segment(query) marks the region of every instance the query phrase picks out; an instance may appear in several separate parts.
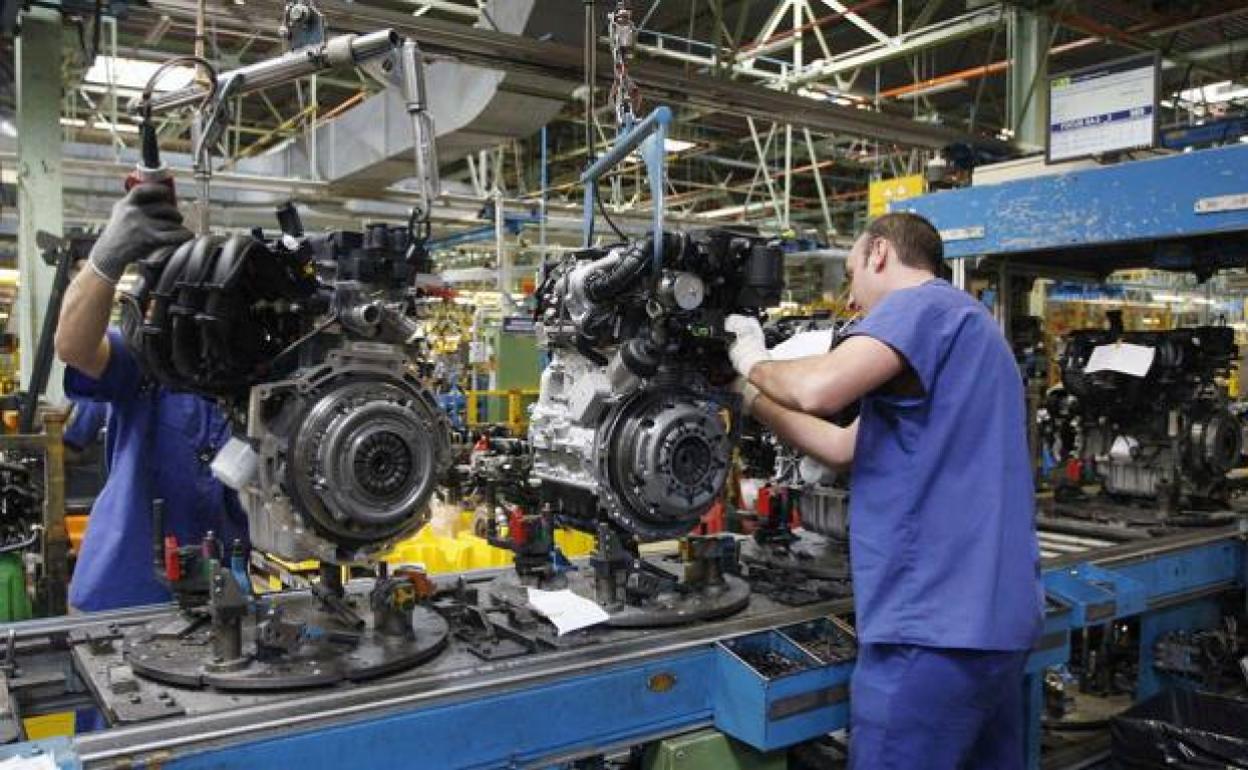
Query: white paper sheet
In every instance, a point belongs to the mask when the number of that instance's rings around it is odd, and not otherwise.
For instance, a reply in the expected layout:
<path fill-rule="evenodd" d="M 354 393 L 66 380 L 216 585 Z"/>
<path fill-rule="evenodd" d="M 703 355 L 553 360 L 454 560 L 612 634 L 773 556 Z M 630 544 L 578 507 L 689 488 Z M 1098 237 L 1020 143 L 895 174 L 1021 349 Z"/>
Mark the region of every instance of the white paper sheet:
<path fill-rule="evenodd" d="M 546 591 L 528 587 L 528 603 L 537 611 L 546 617 L 555 625 L 559 635 L 602 623 L 609 619 L 609 614 L 594 602 L 579 596 L 569 590 Z"/>
<path fill-rule="evenodd" d="M 49 753 L 41 753 L 28 757 L 11 757 L 0 761 L 0 770 L 57 770 L 57 764 Z"/>
<path fill-rule="evenodd" d="M 830 350 L 832 335 L 832 329 L 799 332 L 770 350 L 772 360 L 788 360 L 824 354 Z"/>
<path fill-rule="evenodd" d="M 1096 346 L 1090 356 L 1084 371 L 1089 374 L 1102 371 L 1115 371 L 1138 377 L 1146 376 L 1153 362 L 1156 352 L 1154 347 L 1125 343 Z"/>

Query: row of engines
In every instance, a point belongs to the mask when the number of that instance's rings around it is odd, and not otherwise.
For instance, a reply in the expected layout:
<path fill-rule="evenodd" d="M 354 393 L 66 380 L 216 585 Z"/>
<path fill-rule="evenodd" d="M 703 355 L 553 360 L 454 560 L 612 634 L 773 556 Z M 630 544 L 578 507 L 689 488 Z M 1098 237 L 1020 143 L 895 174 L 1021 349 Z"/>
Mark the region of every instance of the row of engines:
<path fill-rule="evenodd" d="M 378 225 L 363 232 L 304 233 L 292 208 L 279 211 L 280 235 L 203 236 L 151 255 L 123 304 L 123 331 L 153 378 L 165 386 L 217 399 L 231 416 L 236 436 L 214 462 L 214 471 L 237 490 L 248 514 L 253 546 L 290 559 L 314 558 L 333 563 L 364 561 L 426 522 L 431 498 L 451 466 L 450 424 L 424 383 L 421 320 L 429 301 L 418 286 L 425 268 L 407 230 Z M 531 418 L 534 475 L 563 523 L 591 531 L 607 520 L 631 539 L 646 540 L 686 534 L 724 488 L 740 415 L 723 323 L 729 312 L 756 312 L 779 301 L 783 258 L 777 247 L 750 233 L 714 231 L 696 236 L 666 233 L 658 246 L 652 239 L 577 253 L 545 266 L 536 308 L 539 336 L 551 356 Z"/>

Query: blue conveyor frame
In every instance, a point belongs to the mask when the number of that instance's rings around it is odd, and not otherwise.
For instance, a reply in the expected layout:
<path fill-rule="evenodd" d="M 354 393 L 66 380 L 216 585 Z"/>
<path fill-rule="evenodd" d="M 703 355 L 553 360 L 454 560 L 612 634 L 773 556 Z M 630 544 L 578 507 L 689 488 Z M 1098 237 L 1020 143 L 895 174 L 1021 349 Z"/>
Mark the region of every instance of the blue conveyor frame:
<path fill-rule="evenodd" d="M 853 664 L 839 664 L 762 685 L 731 666 L 740 666 L 721 641 L 702 640 L 611 664 L 551 666 L 539 677 L 517 678 L 515 682 L 457 693 L 455 686 L 426 699 L 374 703 L 327 723 L 293 725 L 236 738 L 205 731 L 202 738 L 174 748 L 147 749 L 136 744 L 105 759 L 87 743 L 56 743 L 60 768 L 125 765 L 180 770 L 269 767 L 312 768 L 437 768 L 550 767 L 570 758 L 618 748 L 710 725 L 763 748 L 777 748 L 848 724 L 847 684 Z M 1244 533 L 1231 527 L 1117 547 L 1087 560 L 1048 563 L 1043 576 L 1051 604 L 1045 634 L 1028 663 L 1028 767 L 1038 768 L 1044 668 L 1069 660 L 1071 635 L 1089 626 L 1136 618 L 1141 628 L 1138 698 L 1147 697 L 1167 683 L 1150 665 L 1153 641 L 1167 631 L 1216 621 L 1216 598 L 1247 585 Z M 779 712 L 776 698 L 789 704 Z"/>

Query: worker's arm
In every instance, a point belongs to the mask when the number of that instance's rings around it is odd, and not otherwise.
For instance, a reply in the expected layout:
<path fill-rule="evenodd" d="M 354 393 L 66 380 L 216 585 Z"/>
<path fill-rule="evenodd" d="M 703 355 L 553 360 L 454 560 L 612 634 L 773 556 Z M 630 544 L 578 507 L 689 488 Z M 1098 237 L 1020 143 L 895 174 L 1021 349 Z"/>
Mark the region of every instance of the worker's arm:
<path fill-rule="evenodd" d="M 833 415 L 906 372 L 907 364 L 898 353 L 886 344 L 869 336 L 851 336 L 827 354 L 785 361 L 762 360 L 753 365 L 749 372 L 749 380 L 767 397 L 778 405 L 810 415 Z"/>
<path fill-rule="evenodd" d="M 110 219 L 91 250 L 88 267 L 78 274 L 67 290 L 59 318 L 55 341 L 56 353 L 66 364 L 97 380 L 104 372 L 109 360 L 110 346 L 106 333 L 115 286 L 128 265 L 146 257 L 161 246 L 175 246 L 193 236 L 184 228 L 171 189 L 161 184 L 142 184 L 136 186 L 113 206 Z"/>
<path fill-rule="evenodd" d="M 849 427 L 843 428 L 825 420 L 801 412 L 786 408 L 761 393 L 753 402 L 750 413 L 765 425 L 785 444 L 813 458 L 825 466 L 834 470 L 846 468 L 852 463 L 858 428 L 858 420 L 854 421 Z"/>
<path fill-rule="evenodd" d="M 109 362 L 110 344 L 106 334 L 115 288 L 91 269 L 82 269 L 66 290 L 55 335 L 55 346 L 58 357 L 67 365 L 75 368 L 93 379 L 99 379 Z"/>

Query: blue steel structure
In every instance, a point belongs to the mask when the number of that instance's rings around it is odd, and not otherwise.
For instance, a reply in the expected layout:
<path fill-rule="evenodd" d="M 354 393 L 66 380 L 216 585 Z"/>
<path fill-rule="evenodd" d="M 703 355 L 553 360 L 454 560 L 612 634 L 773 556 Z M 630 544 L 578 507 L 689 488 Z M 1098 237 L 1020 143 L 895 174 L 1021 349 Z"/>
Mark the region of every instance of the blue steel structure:
<path fill-rule="evenodd" d="M 1110 271 L 1126 266 L 1193 270 L 1243 264 L 1248 255 L 1248 169 L 1248 145 L 1238 145 L 1040 177 L 934 193 L 893 204 L 893 209 L 912 211 L 927 217 L 941 231 L 948 259 L 989 256 Z"/>

